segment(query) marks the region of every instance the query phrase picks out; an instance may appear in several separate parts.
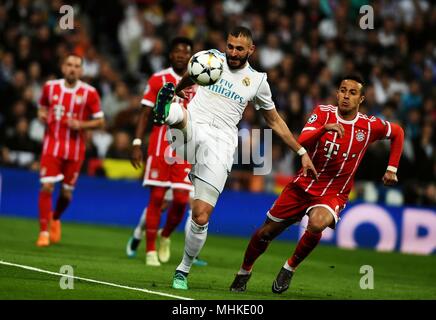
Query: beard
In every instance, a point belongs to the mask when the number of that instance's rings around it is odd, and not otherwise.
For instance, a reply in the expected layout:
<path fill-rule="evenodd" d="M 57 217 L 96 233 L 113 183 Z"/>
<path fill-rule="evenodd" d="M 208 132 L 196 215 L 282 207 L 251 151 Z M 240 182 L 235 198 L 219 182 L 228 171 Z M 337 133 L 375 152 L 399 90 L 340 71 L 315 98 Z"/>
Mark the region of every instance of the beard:
<path fill-rule="evenodd" d="M 235 66 L 230 65 L 229 62 L 230 58 L 228 54 L 226 54 L 226 58 L 227 64 L 230 69 L 238 69 L 246 63 L 249 57 L 248 53 L 245 57 L 240 58 L 232 59 L 233 61 L 237 61 L 236 60 L 240 62 L 239 65 Z"/>
<path fill-rule="evenodd" d="M 77 78 L 75 75 L 70 74 L 66 76 L 65 75 L 65 80 L 71 85 L 76 83 L 78 79 Z"/>

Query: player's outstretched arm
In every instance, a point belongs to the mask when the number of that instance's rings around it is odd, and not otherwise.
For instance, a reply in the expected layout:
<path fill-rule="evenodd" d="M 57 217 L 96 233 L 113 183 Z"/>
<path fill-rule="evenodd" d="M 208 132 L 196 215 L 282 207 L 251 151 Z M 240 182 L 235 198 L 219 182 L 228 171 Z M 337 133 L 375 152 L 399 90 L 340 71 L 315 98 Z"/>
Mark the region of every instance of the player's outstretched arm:
<path fill-rule="evenodd" d="M 135 138 L 133 141 L 133 146 L 131 154 L 131 162 L 132 166 L 136 169 L 140 168 L 143 162 L 142 141 L 147 126 L 149 115 L 152 109 L 147 106 L 143 106 L 139 116 L 139 119 L 136 127 Z"/>
<path fill-rule="evenodd" d="M 392 131 L 389 138 L 391 141 L 391 147 L 390 152 L 389 163 L 386 171 L 382 179 L 385 186 L 391 186 L 397 183 L 398 181 L 397 175 L 396 175 L 402 152 L 404 140 L 404 132 L 402 128 L 398 124 L 390 123 Z"/>
<path fill-rule="evenodd" d="M 300 145 L 291 132 L 286 124 L 280 116 L 275 108 L 269 110 L 261 109 L 264 117 L 268 126 L 287 144 L 290 148 L 302 157 L 303 176 L 307 176 L 308 173 L 312 175 L 317 180 L 317 173 L 310 158 L 307 153 L 305 149 Z"/>
<path fill-rule="evenodd" d="M 189 76 L 189 75 L 186 71 L 185 73 L 180 81 L 177 85 L 175 89 L 175 94 L 180 97 L 184 99 L 186 99 L 187 98 L 183 90 L 195 84 Z"/>

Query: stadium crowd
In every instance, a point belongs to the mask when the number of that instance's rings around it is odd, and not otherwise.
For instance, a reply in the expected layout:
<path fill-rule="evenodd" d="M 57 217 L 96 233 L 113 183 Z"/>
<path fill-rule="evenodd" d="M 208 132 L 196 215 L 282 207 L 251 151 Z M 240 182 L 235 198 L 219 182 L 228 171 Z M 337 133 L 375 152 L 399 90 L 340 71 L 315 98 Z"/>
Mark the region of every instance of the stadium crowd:
<path fill-rule="evenodd" d="M 37 170 L 44 128 L 37 118 L 37 106 L 44 81 L 60 77 L 60 62 L 71 51 L 83 57 L 84 80 L 98 89 L 107 123 L 106 129 L 87 133 L 87 163 L 84 167 L 84 173 L 105 174 L 103 170 L 91 170 L 93 160 L 106 158 L 129 159 L 131 144 L 139 114 L 141 97 L 148 77 L 168 65 L 167 52 L 169 42 L 175 35 L 184 35 L 194 40 L 194 51 L 210 48 L 225 50 L 226 29 L 241 24 L 252 30 L 257 49 L 249 61 L 255 69 L 267 72 L 276 106 L 293 132 L 298 135 L 313 107 L 318 104 L 335 104 L 335 89 L 339 78 L 345 74 L 360 73 L 366 81 L 366 101 L 360 111 L 400 123 L 406 132 L 405 146 L 399 170 L 400 192 L 386 196 L 380 184 L 387 162 L 389 148 L 383 141 L 370 148 L 356 177 L 357 181 L 353 197 L 361 197 L 368 201 L 384 200 L 393 203 L 408 203 L 422 205 L 436 205 L 436 106 L 436 44 L 432 33 L 436 28 L 436 6 L 427 0 L 300 0 L 296 1 L 274 0 L 263 1 L 235 0 L 213 1 L 175 0 L 171 1 L 135 0 L 86 1 L 0 0 L 0 162 L 2 166 L 17 166 Z M 252 169 L 258 163 L 236 164 L 227 185 L 234 190 L 273 191 L 297 171 L 295 157 L 276 137 L 272 137 L 272 173 L 265 176 L 252 176 Z M 240 125 L 246 132 L 240 136 L 239 160 L 245 149 L 241 146 L 252 144 L 266 151 L 269 141 L 245 133 L 266 127 L 252 105 L 248 105 Z M 64 30 L 59 25 L 60 9 L 65 3 L 73 6 L 75 16 L 73 30 Z M 361 28 L 363 13 L 358 12 L 362 5 L 370 5 L 374 11 L 374 28 Z"/>

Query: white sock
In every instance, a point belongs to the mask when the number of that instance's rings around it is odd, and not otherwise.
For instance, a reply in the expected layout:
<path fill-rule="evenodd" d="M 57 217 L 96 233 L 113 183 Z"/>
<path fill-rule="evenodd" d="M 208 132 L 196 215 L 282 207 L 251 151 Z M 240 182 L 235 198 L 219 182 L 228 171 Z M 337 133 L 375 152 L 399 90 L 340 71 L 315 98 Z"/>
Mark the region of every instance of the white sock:
<path fill-rule="evenodd" d="M 147 207 L 145 207 L 142 214 L 139 222 L 135 229 L 133 234 L 134 238 L 138 240 L 142 240 L 143 238 L 143 233 L 145 229 L 145 223 L 146 219 Z"/>
<path fill-rule="evenodd" d="M 185 223 L 185 229 L 184 227 L 185 234 L 185 238 L 191 226 L 192 214 L 192 209 L 189 209 L 188 211 L 188 215 L 187 219 Z"/>
<path fill-rule="evenodd" d="M 287 260 L 283 266 L 284 269 L 285 267 L 285 269 L 290 271 L 293 272 L 296 270 L 288 264 L 288 262 Z"/>
<path fill-rule="evenodd" d="M 208 223 L 202 226 L 198 225 L 193 221 L 191 221 L 191 228 L 189 228 L 188 232 L 185 237 L 185 244 L 183 258 L 181 262 L 176 269 L 184 272 L 188 274 L 193 263 L 194 258 L 198 256 L 207 239 L 207 235 Z"/>
<path fill-rule="evenodd" d="M 247 275 L 251 273 L 251 269 L 250 271 L 248 271 L 242 268 L 241 267 L 237 274 L 240 275 Z"/>
<path fill-rule="evenodd" d="M 165 120 L 166 123 L 171 126 L 179 123 L 183 121 L 184 117 L 184 112 L 182 108 L 183 108 L 179 103 L 173 102 L 170 107 L 169 113 L 166 119 Z"/>

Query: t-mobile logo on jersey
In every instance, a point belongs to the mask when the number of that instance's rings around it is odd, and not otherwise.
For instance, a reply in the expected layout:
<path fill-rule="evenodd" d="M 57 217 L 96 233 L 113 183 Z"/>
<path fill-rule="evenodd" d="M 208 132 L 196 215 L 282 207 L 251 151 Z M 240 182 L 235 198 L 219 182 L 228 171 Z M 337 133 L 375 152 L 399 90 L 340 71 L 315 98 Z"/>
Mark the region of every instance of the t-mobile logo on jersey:
<path fill-rule="evenodd" d="M 324 151 L 328 152 L 327 153 L 325 156 L 329 159 L 331 158 L 332 154 L 337 156 L 340 145 L 340 144 L 335 143 L 331 141 L 327 140 L 325 144 Z"/>

